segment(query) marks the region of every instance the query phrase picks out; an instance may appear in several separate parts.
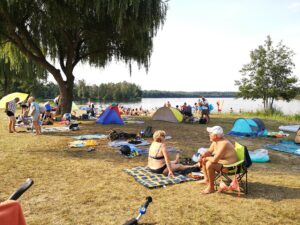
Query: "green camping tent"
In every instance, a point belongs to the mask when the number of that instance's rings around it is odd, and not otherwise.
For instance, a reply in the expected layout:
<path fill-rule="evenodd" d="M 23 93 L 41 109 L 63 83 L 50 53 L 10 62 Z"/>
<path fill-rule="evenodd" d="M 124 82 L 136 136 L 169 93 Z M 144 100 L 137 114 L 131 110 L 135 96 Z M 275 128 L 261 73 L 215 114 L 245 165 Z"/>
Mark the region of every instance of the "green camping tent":
<path fill-rule="evenodd" d="M 168 107 L 161 107 L 155 112 L 152 118 L 154 120 L 166 121 L 168 122 L 179 123 L 183 121 L 183 116 L 176 108 Z"/>

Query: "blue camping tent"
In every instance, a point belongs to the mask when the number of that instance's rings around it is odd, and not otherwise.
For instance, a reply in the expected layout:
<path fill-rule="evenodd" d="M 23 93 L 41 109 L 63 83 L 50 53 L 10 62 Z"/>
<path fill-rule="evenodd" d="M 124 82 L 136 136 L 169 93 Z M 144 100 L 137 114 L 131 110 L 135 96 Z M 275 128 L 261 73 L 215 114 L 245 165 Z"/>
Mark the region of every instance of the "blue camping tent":
<path fill-rule="evenodd" d="M 116 111 L 115 107 L 108 106 L 105 110 L 99 117 L 96 121 L 97 124 L 124 124 L 124 123 L 118 112 Z"/>
<path fill-rule="evenodd" d="M 231 130 L 228 134 L 230 135 L 239 136 L 246 136 L 250 137 L 261 136 L 266 136 L 266 135 L 268 131 L 267 131 L 263 122 L 263 121 L 257 118 L 250 119 L 240 118 L 235 121 L 233 126 Z"/>

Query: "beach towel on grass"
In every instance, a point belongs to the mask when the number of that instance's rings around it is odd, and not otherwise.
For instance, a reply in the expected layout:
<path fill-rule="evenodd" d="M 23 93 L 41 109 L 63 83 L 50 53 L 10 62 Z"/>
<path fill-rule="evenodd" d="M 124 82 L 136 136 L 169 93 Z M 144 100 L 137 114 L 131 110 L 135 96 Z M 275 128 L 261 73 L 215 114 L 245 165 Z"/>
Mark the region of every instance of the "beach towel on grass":
<path fill-rule="evenodd" d="M 268 144 L 264 147 L 266 147 L 270 149 L 279 151 L 294 154 L 300 156 L 300 144 L 296 144 L 292 141 L 281 140 L 278 144 Z"/>
<path fill-rule="evenodd" d="M 297 132 L 300 127 L 300 125 L 287 125 L 283 126 L 279 126 L 279 129 L 284 131 L 293 132 Z"/>
<path fill-rule="evenodd" d="M 41 128 L 42 132 L 47 132 L 45 133 L 50 132 L 61 132 L 70 131 L 69 127 L 43 127 Z"/>
<path fill-rule="evenodd" d="M 84 140 L 99 139 L 103 139 L 107 138 L 107 135 L 101 134 L 87 134 L 85 135 L 73 136 L 72 138 L 76 139 L 77 140 Z"/>
<path fill-rule="evenodd" d="M 69 143 L 69 147 L 73 148 L 77 148 L 90 146 L 94 146 L 98 145 L 98 142 L 95 140 L 77 140 L 79 141 L 74 141 Z"/>
<path fill-rule="evenodd" d="M 290 135 L 287 133 L 282 132 L 284 131 L 280 131 L 278 132 L 267 132 L 267 136 L 269 137 L 280 138 L 284 137 L 288 137 Z"/>
<path fill-rule="evenodd" d="M 148 188 L 153 188 L 160 187 L 171 184 L 176 184 L 188 181 L 194 181 L 195 179 L 185 176 L 181 175 L 177 175 L 174 177 L 168 177 L 162 174 L 159 174 L 153 173 L 146 167 L 134 167 L 136 168 L 126 169 L 125 168 L 125 172 L 134 177 L 136 181 L 137 181 L 143 185 Z"/>
<path fill-rule="evenodd" d="M 124 120 L 124 123 L 131 124 L 144 124 L 144 121 L 138 121 L 128 120 Z"/>
<path fill-rule="evenodd" d="M 112 141 L 108 143 L 109 146 L 114 147 L 119 147 L 124 145 L 128 145 L 131 144 L 127 141 L 121 140 L 114 140 L 116 141 Z M 140 141 L 142 142 L 138 144 L 133 144 L 136 146 L 146 146 L 151 144 L 147 141 L 142 139 Z"/>

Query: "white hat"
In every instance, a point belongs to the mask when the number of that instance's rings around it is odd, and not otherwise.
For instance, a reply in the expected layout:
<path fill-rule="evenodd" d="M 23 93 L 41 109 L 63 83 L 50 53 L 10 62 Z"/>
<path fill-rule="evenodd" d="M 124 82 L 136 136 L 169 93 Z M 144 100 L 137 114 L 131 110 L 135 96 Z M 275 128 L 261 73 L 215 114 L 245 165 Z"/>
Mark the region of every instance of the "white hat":
<path fill-rule="evenodd" d="M 222 127 L 218 126 L 213 126 L 215 127 L 207 127 L 207 131 L 210 133 L 217 135 L 223 135 L 223 131 Z"/>

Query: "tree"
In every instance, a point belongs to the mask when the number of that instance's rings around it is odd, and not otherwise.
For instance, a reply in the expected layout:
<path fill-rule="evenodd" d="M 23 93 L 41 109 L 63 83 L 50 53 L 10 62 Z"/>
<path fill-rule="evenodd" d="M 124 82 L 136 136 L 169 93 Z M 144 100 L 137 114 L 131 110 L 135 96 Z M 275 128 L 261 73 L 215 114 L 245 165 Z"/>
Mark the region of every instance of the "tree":
<path fill-rule="evenodd" d="M 25 58 L 20 55 L 14 54 L 14 61 L 10 60 L 10 58 L 5 55 L 0 55 L 0 96 L 5 95 L 11 92 L 20 91 L 18 92 L 34 93 L 39 86 L 40 86 L 41 82 L 45 82 L 47 78 L 47 74 L 45 70 L 29 61 Z"/>
<path fill-rule="evenodd" d="M 263 99 L 264 108 L 273 110 L 273 106 L 274 100 L 281 98 L 287 101 L 289 101 L 294 98 L 297 94 L 298 89 L 297 85 L 298 79 L 292 75 L 295 66 L 292 59 L 295 53 L 283 44 L 282 41 L 278 43 L 276 47 L 273 47 L 271 38 L 269 35 L 263 45 L 259 45 L 257 49 L 251 51 L 250 56 L 251 60 L 249 64 L 244 65 L 241 70 L 243 78 L 239 81 L 235 81 L 235 84 L 239 86 L 238 97 L 242 97 L 245 99 Z"/>
<path fill-rule="evenodd" d="M 0 40 L 3 46 L 2 51 L 10 52 L 12 50 L 8 46 L 12 44 L 15 47 L 26 57 L 30 60 L 46 69 L 54 78 L 58 84 L 61 97 L 60 107 L 63 113 L 71 111 L 71 106 L 73 97 L 74 77 L 73 71 L 75 67 L 79 62 L 88 63 L 93 66 L 102 67 L 114 59 L 124 61 L 129 67 L 131 72 L 131 61 L 136 61 L 139 67 L 143 66 L 148 70 L 150 58 L 152 51 L 152 40 L 160 26 L 162 25 L 165 19 L 167 8 L 167 3 L 162 0 L 64 0 L 57 1 L 53 0 L 46 1 L 42 0 L 2 0 L 0 3 Z M 55 61 L 59 61 L 60 69 L 56 66 Z"/>

